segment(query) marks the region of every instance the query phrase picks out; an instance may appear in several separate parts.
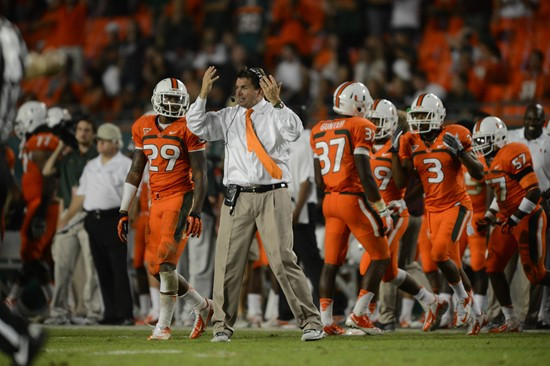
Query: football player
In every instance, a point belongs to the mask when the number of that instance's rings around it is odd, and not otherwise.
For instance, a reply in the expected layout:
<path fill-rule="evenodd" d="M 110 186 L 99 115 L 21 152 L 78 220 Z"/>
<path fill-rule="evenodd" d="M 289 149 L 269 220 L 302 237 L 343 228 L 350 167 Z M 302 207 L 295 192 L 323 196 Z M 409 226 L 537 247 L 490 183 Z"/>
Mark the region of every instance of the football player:
<path fill-rule="evenodd" d="M 135 147 L 132 164 L 124 186 L 118 230 L 122 241 L 126 243 L 128 228 L 128 211 L 135 196 L 145 168 L 148 162 L 151 203 L 149 215 L 149 239 L 146 244 L 146 256 L 149 272 L 160 281 L 160 312 L 157 324 L 148 340 L 168 340 L 171 335 L 170 327 L 178 294 L 192 305 L 196 316 L 194 327 L 190 335 L 192 339 L 200 337 L 212 315 L 212 302 L 198 294 L 176 270 L 176 266 L 187 239 L 181 240 L 184 233 L 188 236 L 200 236 L 202 229 L 200 214 L 206 193 L 206 162 L 205 143 L 189 131 L 184 117 L 189 105 L 189 97 L 186 87 L 181 81 L 174 78 L 165 78 L 156 85 L 151 99 L 156 115 L 143 115 L 132 125 L 132 137 Z"/>
<path fill-rule="evenodd" d="M 47 261 L 51 259 L 50 247 L 56 228 L 59 209 L 59 203 L 54 199 L 55 183 L 55 177 L 44 177 L 41 172 L 46 162 L 57 146 L 59 142 L 58 138 L 50 132 L 46 124 L 47 110 L 45 104 L 37 101 L 28 101 L 19 108 L 15 121 L 14 130 L 21 143 L 22 149 L 21 153 L 23 169 L 22 186 L 23 198 L 26 204 L 26 213 L 21 229 L 21 245 L 20 252 L 23 265 L 9 294 L 5 301 L 9 307 L 14 308 L 24 285 L 34 278 L 39 282 L 47 304 L 52 300 L 53 288 L 50 282 L 51 278 L 49 265 Z"/>
<path fill-rule="evenodd" d="M 461 269 L 458 242 L 465 226 L 471 220 L 472 204 L 465 188 L 462 164 L 466 167 L 471 176 L 476 179 L 483 179 L 483 166 L 471 152 L 471 136 L 467 129 L 458 125 L 442 126 L 445 115 L 445 109 L 440 99 L 432 93 L 424 93 L 415 98 L 407 114 L 410 131 L 403 134 L 403 129 L 398 127 L 393 135 L 391 153 L 399 155 L 399 163 L 393 165 L 396 182 L 400 185 L 407 179 L 407 175 L 418 174 L 425 197 L 426 216 L 431 247 L 431 256 L 458 298 L 458 302 L 454 322 L 456 327 L 469 323 L 473 300 L 473 296 L 469 293 L 471 286 L 467 277 Z M 482 318 L 478 308 L 474 307 L 475 316 L 468 334 L 479 334 Z"/>
<path fill-rule="evenodd" d="M 491 232 L 488 247 L 487 270 L 495 295 L 501 306 L 506 321 L 500 326 L 489 331 L 493 332 L 517 332 L 522 330 L 520 322 L 515 313 L 510 296 L 509 285 L 504 274 L 504 269 L 514 254 L 518 249 L 525 273 L 530 282 L 534 284 L 550 285 L 550 274 L 545 267 L 544 263 L 546 252 L 546 215 L 540 204 L 541 193 L 529 149 L 525 144 L 515 142 L 507 143 L 507 128 L 499 118 L 491 116 L 483 119 L 473 127 L 474 151 L 484 155 L 488 165 L 485 169 L 485 182 L 492 188 L 495 197 L 484 217 L 476 222 L 479 231 L 486 232 L 493 223 L 500 225 Z"/>
<path fill-rule="evenodd" d="M 394 228 L 387 234 L 391 256 L 391 263 L 388 267 L 382 281 L 390 283 L 412 296 L 425 306 L 428 311 L 424 320 L 423 330 L 427 331 L 437 327 L 442 315 L 448 307 L 449 303 L 428 291 L 419 285 L 414 278 L 402 269 L 398 268 L 399 243 L 408 226 L 409 215 L 404 198 L 405 188 L 397 186 L 392 176 L 392 163 L 398 164 L 397 155 L 392 159 L 390 139 L 398 124 L 398 117 L 396 108 L 391 102 L 385 99 L 376 99 L 373 104 L 372 109 L 368 111 L 366 117 L 376 125 L 375 144 L 376 151 L 370 160 L 372 171 L 382 198 L 396 212 L 394 216 Z M 366 251 L 361 259 L 360 270 L 361 274 L 365 274 L 370 263 L 370 255 Z"/>
<path fill-rule="evenodd" d="M 392 230 L 392 219 L 372 174 L 370 164 L 371 150 L 374 142 L 376 127 L 364 117 L 373 101 L 367 88 L 360 82 L 345 82 L 336 89 L 333 97 L 334 111 L 343 117 L 332 120 L 322 121 L 313 127 L 310 141 L 314 154 L 314 163 L 317 186 L 324 190 L 323 212 L 326 222 L 324 267 L 321 274 L 320 285 L 320 294 L 321 316 L 325 332 L 330 335 L 342 335 L 346 331 L 334 322 L 332 316 L 332 301 L 335 289 L 335 280 L 339 267 L 344 263 L 348 248 L 350 231 L 370 255 L 371 262 L 362 283 L 361 290 L 353 311 L 346 321 L 346 325 L 360 329 L 368 334 L 382 334 L 381 330 L 374 326 L 367 315 L 368 306 L 375 294 L 390 261 L 390 253 L 386 235 Z"/>

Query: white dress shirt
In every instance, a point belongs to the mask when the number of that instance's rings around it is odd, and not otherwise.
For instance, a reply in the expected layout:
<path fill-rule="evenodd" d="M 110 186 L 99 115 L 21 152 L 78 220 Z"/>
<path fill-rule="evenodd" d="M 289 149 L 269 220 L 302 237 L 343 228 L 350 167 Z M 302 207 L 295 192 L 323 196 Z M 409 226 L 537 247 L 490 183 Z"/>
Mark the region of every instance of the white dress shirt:
<path fill-rule="evenodd" d="M 312 184 L 312 189 L 307 201 L 300 214 L 298 223 L 303 224 L 309 223 L 309 217 L 307 207 L 307 203 L 316 203 L 317 201 L 314 176 L 314 171 L 313 152 L 310 146 L 310 130 L 304 130 L 300 138 L 291 144 L 291 153 L 289 163 L 290 171 L 292 179 L 289 185 L 289 192 L 291 196 L 294 208 L 298 198 L 301 184 L 307 180 L 309 180 Z"/>
<path fill-rule="evenodd" d="M 120 207 L 122 196 L 123 186 L 128 172 L 133 161 L 118 151 L 117 154 L 104 164 L 101 161 L 101 156 L 96 157 L 88 162 L 80 178 L 79 185 L 76 194 L 84 197 L 83 207 L 85 211 L 99 210 L 108 210 Z"/>
<path fill-rule="evenodd" d="M 297 140 L 303 130 L 302 122 L 294 112 L 285 106 L 279 109 L 275 108 L 267 101 L 263 100 L 253 107 L 254 111 L 251 116 L 256 135 L 267 153 L 282 170 L 282 179 L 275 179 L 268 173 L 254 152 L 248 152 L 246 137 L 246 109 L 239 106 L 228 107 L 216 112 L 205 112 L 206 99 L 199 98 L 192 104 L 186 116 L 187 126 L 192 133 L 208 141 L 214 141 L 221 140 L 225 141 L 224 177 L 223 185 L 234 184 L 246 186 L 272 184 L 291 181 L 291 177 L 288 162 L 290 155 L 290 142 Z"/>
<path fill-rule="evenodd" d="M 550 188 L 550 136 L 543 132 L 538 138 L 530 140 L 525 139 L 524 128 L 514 130 L 510 130 L 508 133 L 508 142 L 519 142 L 528 146 L 532 157 L 534 170 L 539 181 L 539 188 L 544 192 Z"/>

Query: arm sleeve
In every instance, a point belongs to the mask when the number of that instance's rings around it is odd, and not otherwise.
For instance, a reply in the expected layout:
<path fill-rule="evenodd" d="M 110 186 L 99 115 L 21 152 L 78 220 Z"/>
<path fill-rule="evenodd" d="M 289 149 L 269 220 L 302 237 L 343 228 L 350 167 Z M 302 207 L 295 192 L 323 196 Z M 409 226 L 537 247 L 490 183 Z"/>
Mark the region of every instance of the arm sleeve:
<path fill-rule="evenodd" d="M 187 126 L 191 132 L 205 140 L 210 141 L 224 140 L 224 119 L 226 114 L 227 108 L 221 110 L 217 112 L 205 112 L 206 100 L 199 97 L 196 100 L 191 106 L 186 116 Z"/>
<path fill-rule="evenodd" d="M 143 148 L 142 130 L 140 127 L 139 120 L 133 124 L 132 129 L 132 140 L 134 143 L 135 149 L 140 150 L 144 149 Z"/>
<path fill-rule="evenodd" d="M 202 139 L 197 136 L 187 129 L 185 137 L 185 142 L 188 152 L 193 152 L 198 151 L 205 150 L 206 144 L 206 142 Z"/>
<path fill-rule="evenodd" d="M 275 108 L 271 106 L 274 123 L 275 123 L 279 132 L 284 139 L 290 142 L 296 141 L 300 136 L 303 130 L 303 126 L 302 122 L 298 116 L 289 108 L 285 106 L 282 108 Z"/>
<path fill-rule="evenodd" d="M 400 137 L 399 153 L 399 157 L 401 160 L 406 159 L 410 159 L 412 158 L 412 154 L 410 141 L 412 136 L 409 131 Z"/>
<path fill-rule="evenodd" d="M 536 185 L 538 187 L 538 180 L 533 168 L 532 158 L 529 150 L 525 144 L 517 143 L 517 148 L 514 149 L 513 153 L 509 155 L 510 158 L 506 160 L 507 165 L 507 169 L 513 179 L 517 180 L 522 188 L 527 189 L 531 188 Z"/>

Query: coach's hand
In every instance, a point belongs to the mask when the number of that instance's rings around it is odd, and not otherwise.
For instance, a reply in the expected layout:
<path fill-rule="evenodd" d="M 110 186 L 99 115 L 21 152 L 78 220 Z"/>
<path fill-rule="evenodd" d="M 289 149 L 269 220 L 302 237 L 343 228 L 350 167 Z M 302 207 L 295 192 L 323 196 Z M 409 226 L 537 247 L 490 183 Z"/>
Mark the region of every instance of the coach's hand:
<path fill-rule="evenodd" d="M 455 136 L 447 132 L 443 137 L 443 142 L 444 144 L 454 156 L 462 157 L 461 156 L 465 153 L 465 150 L 459 139 Z"/>
<path fill-rule="evenodd" d="M 390 152 L 397 153 L 399 152 L 400 143 L 400 139 L 404 132 L 404 127 L 400 125 L 398 125 L 391 137 L 391 145 Z"/>
<path fill-rule="evenodd" d="M 206 99 L 207 96 L 210 92 L 215 81 L 219 79 L 219 76 L 215 76 L 216 72 L 216 68 L 214 66 L 210 66 L 205 72 L 204 77 L 203 75 L 201 90 L 199 95 L 202 99 Z"/>
<path fill-rule="evenodd" d="M 202 232 L 202 223 L 200 213 L 198 213 L 193 211 L 191 212 L 190 212 L 187 218 L 186 227 L 186 235 L 188 236 L 195 237 L 199 238 Z"/>
<path fill-rule="evenodd" d="M 119 215 L 119 220 L 117 228 L 118 232 L 119 239 L 125 244 L 127 243 L 128 227 L 128 222 L 129 220 L 128 216 L 128 212 L 124 211 L 121 211 Z"/>

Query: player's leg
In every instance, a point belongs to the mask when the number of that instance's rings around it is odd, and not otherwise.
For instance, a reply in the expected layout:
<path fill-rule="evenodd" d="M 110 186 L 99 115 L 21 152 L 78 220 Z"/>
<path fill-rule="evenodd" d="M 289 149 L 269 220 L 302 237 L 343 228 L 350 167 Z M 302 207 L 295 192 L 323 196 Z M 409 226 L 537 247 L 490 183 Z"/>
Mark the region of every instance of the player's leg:
<path fill-rule="evenodd" d="M 149 219 L 149 215 L 144 213 L 140 213 L 135 224 L 135 230 L 133 252 L 133 266 L 136 275 L 135 286 L 135 290 L 138 297 L 140 312 L 140 320 L 144 321 L 151 308 L 151 300 L 150 298 L 147 271 L 145 267 L 145 248 L 146 244 L 145 239 L 145 232 Z"/>
<path fill-rule="evenodd" d="M 510 287 L 505 275 L 504 270 L 511 258 L 517 250 L 517 246 L 516 239 L 510 234 L 507 235 L 502 233 L 501 229 L 497 226 L 492 232 L 488 244 L 488 255 L 486 263 L 486 268 L 493 290 L 494 294 L 498 301 L 505 318 L 505 322 L 500 326 L 492 329 L 491 332 L 514 332 L 520 330 L 520 323 L 515 313 L 510 294 Z"/>

